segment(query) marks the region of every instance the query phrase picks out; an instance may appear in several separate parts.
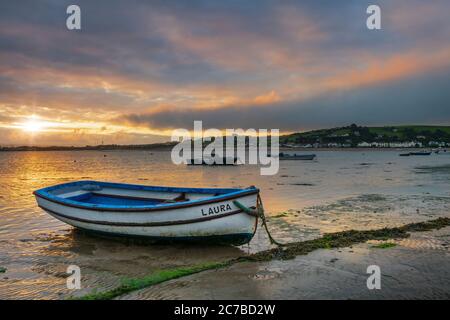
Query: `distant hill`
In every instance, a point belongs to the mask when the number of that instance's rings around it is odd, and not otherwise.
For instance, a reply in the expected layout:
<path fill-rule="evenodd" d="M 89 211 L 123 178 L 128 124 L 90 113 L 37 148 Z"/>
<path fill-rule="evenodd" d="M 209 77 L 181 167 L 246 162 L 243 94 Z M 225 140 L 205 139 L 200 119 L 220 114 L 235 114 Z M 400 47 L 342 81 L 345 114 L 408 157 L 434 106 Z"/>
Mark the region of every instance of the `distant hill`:
<path fill-rule="evenodd" d="M 339 147 L 378 146 L 384 147 L 392 146 L 429 147 L 446 146 L 450 146 L 450 126 L 433 126 L 411 125 L 400 126 L 368 127 L 360 126 L 353 124 L 348 126 L 329 129 L 324 129 L 286 135 L 280 137 L 280 144 L 287 145 L 325 147 L 335 146 Z"/>

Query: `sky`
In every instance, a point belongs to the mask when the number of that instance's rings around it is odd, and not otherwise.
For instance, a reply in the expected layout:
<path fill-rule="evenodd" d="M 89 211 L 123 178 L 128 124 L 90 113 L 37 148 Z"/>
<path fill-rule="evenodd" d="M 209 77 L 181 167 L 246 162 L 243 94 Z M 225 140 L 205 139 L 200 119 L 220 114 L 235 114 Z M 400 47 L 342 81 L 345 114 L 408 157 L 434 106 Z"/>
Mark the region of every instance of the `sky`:
<path fill-rule="evenodd" d="M 90 1 L 64 0 L 16 1 L 0 0 L 0 145 L 58 145 L 137 144 L 169 141 L 173 128 L 193 129 L 193 120 L 203 120 L 203 128 L 273 128 L 287 133 L 321 128 L 350 125 L 450 124 L 450 2 L 446 0 L 356 0 L 340 1 L 326 0 L 304 1 L 232 0 L 174 1 L 102 0 Z M 66 25 L 66 7 L 76 3 L 81 9 L 81 30 L 67 30 Z M 370 30 L 366 27 L 367 7 L 376 3 L 381 9 L 381 30 Z"/>

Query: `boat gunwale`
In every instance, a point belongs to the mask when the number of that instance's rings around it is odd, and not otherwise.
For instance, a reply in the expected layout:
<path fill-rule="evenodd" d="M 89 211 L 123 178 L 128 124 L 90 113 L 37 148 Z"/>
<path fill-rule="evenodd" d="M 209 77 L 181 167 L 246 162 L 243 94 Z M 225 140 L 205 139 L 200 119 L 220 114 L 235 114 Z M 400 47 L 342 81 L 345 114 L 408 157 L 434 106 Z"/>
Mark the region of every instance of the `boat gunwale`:
<path fill-rule="evenodd" d="M 189 188 L 167 187 L 162 187 L 128 184 L 103 182 L 97 181 L 84 180 L 60 184 L 40 189 L 33 192 L 35 196 L 51 202 L 66 206 L 85 210 L 98 211 L 121 212 L 144 212 L 170 210 L 197 206 L 212 203 L 235 199 L 240 197 L 259 193 L 259 189 L 252 187 L 245 189 L 232 189 L 210 188 Z M 76 201 L 59 197 L 48 192 L 64 187 L 75 186 L 89 183 L 107 187 L 128 189 L 135 190 L 142 190 L 168 192 L 217 193 L 223 193 L 216 196 L 178 203 L 165 203 L 156 205 L 138 206 L 118 206 L 93 204 Z"/>

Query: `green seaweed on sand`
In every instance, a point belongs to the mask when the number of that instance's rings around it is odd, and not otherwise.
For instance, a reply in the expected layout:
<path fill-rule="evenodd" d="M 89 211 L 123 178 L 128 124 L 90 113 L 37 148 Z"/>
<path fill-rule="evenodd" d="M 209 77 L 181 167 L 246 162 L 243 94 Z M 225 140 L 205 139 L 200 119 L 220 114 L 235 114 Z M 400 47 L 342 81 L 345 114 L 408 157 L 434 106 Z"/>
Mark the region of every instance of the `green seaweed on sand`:
<path fill-rule="evenodd" d="M 235 258 L 230 260 L 164 270 L 153 273 L 144 277 L 124 280 L 121 285 L 113 289 L 99 293 L 96 291 L 81 297 L 75 297 L 71 299 L 98 300 L 106 300 L 114 298 L 130 292 L 155 285 L 166 281 L 179 278 L 208 270 L 219 269 L 241 262 L 261 262 L 273 260 L 282 260 L 293 259 L 300 255 L 305 255 L 319 249 L 327 249 L 344 247 L 348 247 L 360 243 L 364 243 L 370 240 L 385 240 L 406 238 L 410 236 L 409 232 L 426 231 L 437 229 L 450 226 L 450 218 L 438 218 L 438 219 L 417 223 L 408 224 L 400 227 L 361 231 L 353 230 L 325 234 L 321 237 L 316 239 L 300 242 L 287 243 L 282 246 Z M 383 248 L 392 247 L 392 243 L 384 243 Z"/>
<path fill-rule="evenodd" d="M 0 273 L 5 273 L 7 270 L 8 269 L 4 267 L 0 267 Z"/>
<path fill-rule="evenodd" d="M 305 255 L 313 251 L 320 249 L 327 249 L 343 247 L 348 247 L 358 243 L 363 243 L 369 240 L 381 240 L 407 238 L 409 235 L 406 231 L 399 228 L 384 228 L 384 229 L 361 231 L 352 230 L 334 233 L 326 234 L 323 237 L 311 240 L 300 242 L 289 243 L 281 247 L 271 249 L 255 253 L 245 257 L 237 258 L 241 261 L 269 261 L 274 259 L 283 260 L 293 259 L 297 256 L 301 255 Z"/>
<path fill-rule="evenodd" d="M 372 248 L 385 249 L 394 247 L 398 244 L 390 242 L 389 242 L 385 242 L 375 245 L 373 245 Z"/>
<path fill-rule="evenodd" d="M 269 218 L 280 218 L 288 216 L 288 212 L 283 212 L 281 213 L 273 216 L 269 216 Z"/>
<path fill-rule="evenodd" d="M 407 224 L 407 225 L 400 227 L 400 229 L 409 232 L 413 232 L 428 231 L 437 229 L 438 230 L 442 228 L 446 227 L 450 225 L 450 218 L 444 217 L 444 219 L 443 217 L 436 219 L 423 222 Z"/>
<path fill-rule="evenodd" d="M 80 297 L 71 297 L 71 299 L 88 300 L 109 300 L 127 293 L 164 282 L 170 280 L 190 275 L 207 270 L 223 268 L 230 264 L 230 262 L 215 262 L 211 263 L 201 264 L 188 267 L 184 267 L 171 269 L 161 270 L 140 278 L 124 279 L 121 285 L 113 289 L 101 292 L 95 290 L 91 293 Z"/>

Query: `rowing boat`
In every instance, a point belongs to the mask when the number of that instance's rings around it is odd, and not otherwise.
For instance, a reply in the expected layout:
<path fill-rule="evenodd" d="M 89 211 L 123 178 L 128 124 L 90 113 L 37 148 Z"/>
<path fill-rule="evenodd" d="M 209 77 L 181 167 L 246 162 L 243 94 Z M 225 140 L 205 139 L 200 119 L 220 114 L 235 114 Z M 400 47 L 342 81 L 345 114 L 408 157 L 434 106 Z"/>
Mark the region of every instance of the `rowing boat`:
<path fill-rule="evenodd" d="M 230 166 L 230 165 L 234 166 L 238 164 L 238 158 L 236 157 L 223 157 L 219 158 L 213 157 L 204 157 L 202 158 L 192 158 L 187 160 L 187 165 L 199 165 L 220 166 Z"/>
<path fill-rule="evenodd" d="M 216 242 L 226 242 L 236 244 L 241 244 L 249 242 L 256 231 L 258 217 L 256 213 L 240 208 L 236 204 L 249 208 L 255 209 L 259 192 L 258 188 L 252 187 L 244 189 L 200 188 L 187 188 L 152 186 L 92 181 L 77 181 L 39 189 L 34 192 L 38 205 L 52 216 L 74 227 L 102 234 L 132 237 L 143 237 L 155 240 L 212 240 Z"/>
<path fill-rule="evenodd" d="M 317 156 L 314 154 L 294 154 L 280 153 L 279 155 L 279 159 L 282 160 L 315 160 L 313 159 Z"/>
<path fill-rule="evenodd" d="M 410 152 L 410 155 L 413 156 L 426 156 L 431 155 L 431 152 L 425 151 L 420 151 L 416 152 Z"/>

